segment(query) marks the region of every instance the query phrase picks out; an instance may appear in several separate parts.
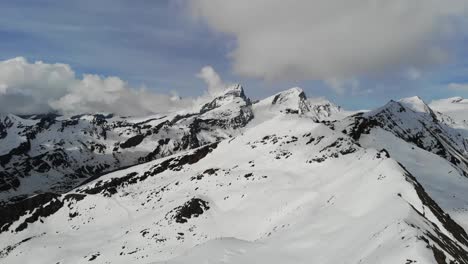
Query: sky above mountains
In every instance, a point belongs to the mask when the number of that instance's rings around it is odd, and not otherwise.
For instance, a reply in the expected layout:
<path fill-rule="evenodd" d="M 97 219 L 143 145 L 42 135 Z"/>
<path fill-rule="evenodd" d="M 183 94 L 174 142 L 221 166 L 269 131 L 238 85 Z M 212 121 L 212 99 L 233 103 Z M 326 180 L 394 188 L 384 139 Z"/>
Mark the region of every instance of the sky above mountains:
<path fill-rule="evenodd" d="M 84 111 L 120 111 L 130 114 L 143 114 L 189 106 L 200 96 L 205 96 L 228 83 L 242 83 L 249 97 L 260 98 L 294 86 L 300 86 L 311 96 L 324 96 L 349 109 L 370 108 L 380 105 L 391 99 L 415 95 L 419 95 L 427 101 L 438 98 L 457 96 L 468 97 L 468 18 L 468 0 L 415 0 L 375 1 L 353 0 L 348 1 L 304 0 L 249 0 L 227 1 L 199 0 L 110 0 L 90 1 L 17 0 L 0 2 L 0 38 L 0 106 L 0 112 L 30 113 L 54 110 L 63 112 Z"/>

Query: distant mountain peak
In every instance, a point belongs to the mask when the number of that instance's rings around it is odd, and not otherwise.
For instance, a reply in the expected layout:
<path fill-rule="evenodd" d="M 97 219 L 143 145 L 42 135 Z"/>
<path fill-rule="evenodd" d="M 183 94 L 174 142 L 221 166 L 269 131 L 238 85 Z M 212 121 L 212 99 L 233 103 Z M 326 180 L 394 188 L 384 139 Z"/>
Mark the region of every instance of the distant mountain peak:
<path fill-rule="evenodd" d="M 234 84 L 227 86 L 225 89 L 217 91 L 218 92 L 213 93 L 212 97 L 215 98 L 232 96 L 230 97 L 239 97 L 246 98 L 244 89 L 242 85 L 240 84 Z"/>
<path fill-rule="evenodd" d="M 284 101 L 291 100 L 291 99 L 295 100 L 298 98 L 301 100 L 306 100 L 307 98 L 302 88 L 296 87 L 294 87 L 287 90 L 285 90 L 276 94 L 273 99 L 272 104 L 275 104 L 280 103 Z"/>
<path fill-rule="evenodd" d="M 272 96 L 265 99 L 266 103 L 270 103 L 272 108 L 281 111 L 279 112 L 296 113 L 303 114 L 310 111 L 309 104 L 308 106 L 307 98 L 304 92 L 300 87 L 294 87 L 287 90 L 278 93 Z"/>
<path fill-rule="evenodd" d="M 458 103 L 464 100 L 464 98 L 460 97 L 453 97 L 448 99 L 453 103 Z"/>
<path fill-rule="evenodd" d="M 416 112 L 425 112 L 429 113 L 431 111 L 428 105 L 418 96 L 412 96 L 414 97 L 409 97 L 400 99 L 398 102 L 402 104 L 406 107 Z"/>
<path fill-rule="evenodd" d="M 397 113 L 403 113 L 409 111 L 416 113 L 427 114 L 434 116 L 434 114 L 431 108 L 418 96 L 414 96 L 412 97 L 402 98 L 397 101 L 391 100 L 383 106 L 373 110 L 366 113 L 366 116 L 370 116 L 378 114 L 382 112 L 392 113 L 396 115 L 402 115 Z"/>
<path fill-rule="evenodd" d="M 203 105 L 200 110 L 200 113 L 205 113 L 220 107 L 229 105 L 234 104 L 233 108 L 238 108 L 238 107 L 251 104 L 250 99 L 245 95 L 243 87 L 239 84 L 235 84 L 230 86 L 225 90 L 221 93 L 220 93 L 211 101 Z"/>

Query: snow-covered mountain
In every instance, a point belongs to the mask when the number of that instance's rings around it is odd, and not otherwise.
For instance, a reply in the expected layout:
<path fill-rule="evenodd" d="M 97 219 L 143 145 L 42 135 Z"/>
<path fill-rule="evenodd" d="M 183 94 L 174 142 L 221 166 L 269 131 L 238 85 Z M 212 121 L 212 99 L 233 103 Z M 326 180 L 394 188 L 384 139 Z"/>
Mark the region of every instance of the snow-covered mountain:
<path fill-rule="evenodd" d="M 118 169 L 146 162 L 207 144 L 221 141 L 241 133 L 254 116 L 255 108 L 267 108 L 270 115 L 279 112 L 308 114 L 316 120 L 325 119 L 341 111 L 329 103 L 310 105 L 302 90 L 297 87 L 275 95 L 277 100 L 266 99 L 253 106 L 249 98 L 245 96 L 243 88 L 239 85 L 234 85 L 195 110 L 150 116 L 145 118 L 124 118 L 111 115 L 89 114 L 68 117 L 53 115 L 22 117 L 9 114 L 0 116 L 0 203 L 19 200 L 34 193 L 41 193 L 50 191 L 62 193 L 87 180 Z"/>
<path fill-rule="evenodd" d="M 4 201 L 20 199 L 27 195 L 49 191 L 62 192 L 69 190 L 85 180 L 113 170 L 145 162 L 230 137 L 240 128 L 244 127 L 252 118 L 251 104 L 240 86 L 233 86 L 223 94 L 203 105 L 195 112 L 151 116 L 146 118 L 123 118 L 110 115 L 85 115 L 65 117 L 51 115 L 22 118 L 12 115 L 0 116 L 0 163 L 1 167 L 0 190 L 0 199 Z"/>
<path fill-rule="evenodd" d="M 448 115 L 437 112 L 417 97 L 393 101 L 378 109 L 363 113 L 347 112 L 324 99 L 308 99 L 301 89 L 293 88 L 254 103 L 247 98 L 241 86 L 233 86 L 223 94 L 190 113 L 134 119 L 106 116 L 97 123 L 95 114 L 76 117 L 78 124 L 57 129 L 73 118 L 49 117 L 51 125 L 38 125 L 44 118 L 21 118 L 9 115 L 1 131 L 6 131 L 4 152 L 11 156 L 10 161 L 2 165 L 3 171 L 19 179 L 20 184 L 3 191 L 5 203 L 0 212 L 0 259 L 6 263 L 376 263 L 468 263 L 468 221 L 467 134 Z M 13 172 L 24 168 L 20 164 L 32 164 L 33 160 L 45 161 L 56 174 L 56 181 L 36 183 L 48 174 L 33 166 L 28 175 Z M 46 157 L 58 149 L 74 160 L 66 166 L 52 166 L 47 158 L 33 158 L 42 153 Z M 102 164 L 110 164 L 101 170 L 73 177 L 71 173 L 81 166 L 96 168 Z M 102 154 L 83 147 L 97 144 L 105 146 Z M 28 192 L 20 187 L 24 186 L 41 186 Z M 63 139 L 66 143 L 59 148 L 56 143 Z M 34 139 L 28 131 L 39 131 Z M 22 143 L 31 147 L 17 150 Z M 25 200 L 17 195 L 30 195 Z"/>
<path fill-rule="evenodd" d="M 343 130 L 357 140 L 363 133 L 367 134 L 375 128 L 379 128 L 389 132 L 400 139 L 427 151 L 438 155 L 456 166 L 459 172 L 468 177 L 468 136 L 467 131 L 462 130 L 452 127 L 453 123 L 446 122 L 447 117 L 440 113 L 436 114 L 429 106 L 418 97 L 411 97 L 402 99 L 398 101 L 391 101 L 384 106 L 375 110 L 355 115 L 348 118 L 343 123 L 352 122 Z"/>

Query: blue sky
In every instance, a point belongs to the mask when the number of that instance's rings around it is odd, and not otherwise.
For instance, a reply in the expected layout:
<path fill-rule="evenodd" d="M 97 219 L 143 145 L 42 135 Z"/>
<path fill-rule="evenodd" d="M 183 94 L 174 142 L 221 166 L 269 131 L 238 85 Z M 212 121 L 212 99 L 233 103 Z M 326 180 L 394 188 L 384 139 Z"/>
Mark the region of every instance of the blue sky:
<path fill-rule="evenodd" d="M 238 44 L 235 36 L 214 31 L 205 23 L 193 19 L 190 15 L 184 0 L 140 0 L 136 1 L 120 0 L 81 0 L 77 1 L 29 0 L 0 1 L 1 14 L 0 19 L 0 60 L 23 56 L 30 61 L 41 60 L 48 63 L 65 63 L 70 65 L 77 74 L 92 73 L 107 76 L 117 76 L 136 87 L 144 85 L 158 92 L 167 93 L 174 89 L 182 96 L 194 96 L 202 94 L 206 85 L 195 76 L 204 65 L 212 65 L 224 80 L 243 84 L 248 95 L 254 98 L 260 98 L 296 85 L 304 88 L 309 96 L 324 96 L 349 109 L 377 107 L 389 100 L 407 96 L 418 95 L 428 100 L 458 95 L 468 97 L 468 90 L 451 90 L 446 87 L 450 83 L 468 83 L 468 49 L 468 39 L 466 34 L 460 33 L 448 44 L 453 51 L 452 58 L 442 64 L 426 66 L 421 72 L 421 76 L 415 80 L 411 80 L 396 72 L 381 73 L 377 76 L 357 76 L 359 89 L 354 92 L 348 90 L 340 95 L 321 81 L 304 78 L 300 81 L 283 80 L 265 81 L 257 77 L 248 77 L 235 73 L 230 53 Z"/>

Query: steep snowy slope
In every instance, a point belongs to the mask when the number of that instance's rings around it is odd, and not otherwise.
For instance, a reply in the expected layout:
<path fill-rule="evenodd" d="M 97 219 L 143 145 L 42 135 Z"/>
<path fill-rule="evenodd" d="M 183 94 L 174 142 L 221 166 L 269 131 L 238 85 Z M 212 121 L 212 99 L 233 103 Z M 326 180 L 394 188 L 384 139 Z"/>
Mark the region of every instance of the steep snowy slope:
<path fill-rule="evenodd" d="M 354 115 L 344 120 L 338 125 L 338 129 L 342 130 L 358 140 L 362 134 L 366 134 L 374 128 L 381 128 L 387 131 L 409 143 L 440 156 L 452 163 L 460 173 L 468 177 L 468 139 L 465 135 L 466 131 L 454 128 L 448 123 L 442 119 L 426 104 L 418 97 L 412 97 L 403 99 L 397 102 L 392 100 L 384 106 L 375 110 Z"/>
<path fill-rule="evenodd" d="M 449 217 L 425 191 L 414 176 L 388 155 L 387 150 L 377 150 L 360 146 L 349 136 L 327 124 L 316 123 L 315 118 L 286 111 L 270 118 L 250 123 L 248 129 L 238 136 L 192 150 L 108 174 L 98 178 L 65 194 L 42 194 L 3 209 L 2 215 L 9 215 L 0 222 L 0 259 L 6 263 L 284 263 L 448 263 L 468 263 L 468 236 L 462 228 Z"/>
<path fill-rule="evenodd" d="M 390 133 L 381 129 L 374 129 L 368 134 L 363 134 L 359 142 L 362 146 L 376 148 L 385 148 L 389 153 L 391 157 L 401 163 L 410 173 L 414 175 L 433 199 L 465 229 L 468 230 L 468 195 L 466 195 L 468 188 L 468 179 L 452 164 L 439 156 L 409 144 Z"/>
<path fill-rule="evenodd" d="M 448 117 L 440 113 L 436 113 L 420 99 L 416 97 L 402 99 L 398 102 L 392 101 L 383 107 L 367 113 L 355 115 L 335 124 L 336 128 L 353 136 L 363 147 L 380 149 L 384 148 L 389 152 L 390 156 L 405 166 L 421 183 L 431 196 L 441 207 L 458 221 L 464 228 L 468 228 L 468 197 L 466 193 L 468 186 L 467 162 L 468 158 L 468 140 L 464 135 L 464 131 L 459 128 L 452 127 Z"/>

